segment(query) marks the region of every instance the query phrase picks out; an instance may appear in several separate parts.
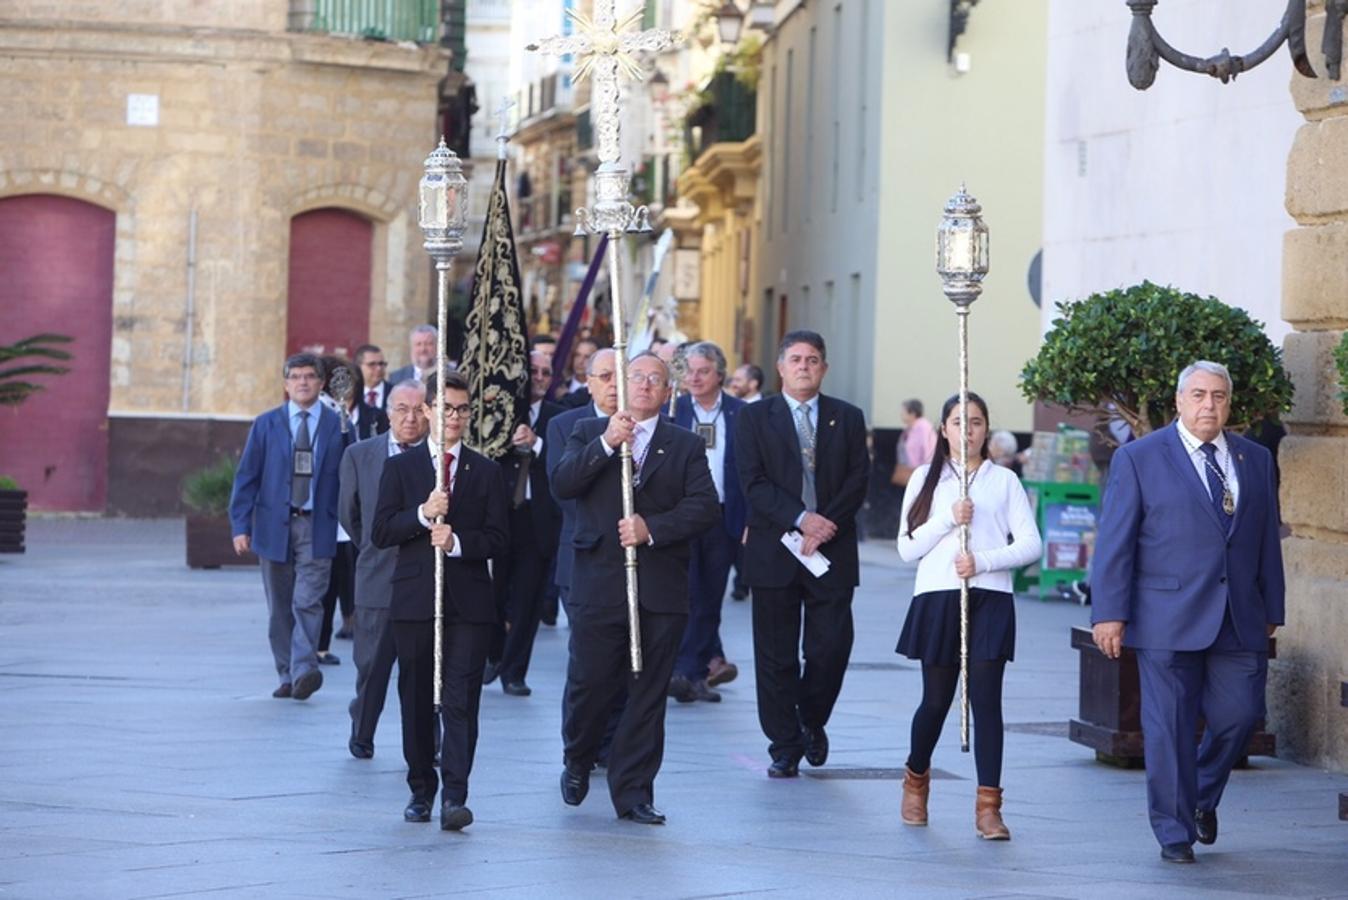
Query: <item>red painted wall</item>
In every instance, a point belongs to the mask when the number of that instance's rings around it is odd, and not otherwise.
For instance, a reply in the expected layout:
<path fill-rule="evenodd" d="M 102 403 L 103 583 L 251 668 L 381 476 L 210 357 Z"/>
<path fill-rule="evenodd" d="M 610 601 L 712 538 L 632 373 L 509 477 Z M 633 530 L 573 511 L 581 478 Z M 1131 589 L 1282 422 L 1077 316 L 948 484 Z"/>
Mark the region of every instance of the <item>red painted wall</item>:
<path fill-rule="evenodd" d="M 348 211 L 336 208 L 323 208 L 295 216 L 291 221 L 286 352 L 292 354 L 301 350 L 319 347 L 326 353 L 336 352 L 349 357 L 356 347 L 368 341 L 373 239 L 373 225 L 369 220 Z"/>
<path fill-rule="evenodd" d="M 65 376 L 37 376 L 32 380 L 49 386 L 18 407 L 0 405 L 0 473 L 14 478 L 29 494 L 30 508 L 44 510 L 103 511 L 107 488 L 108 419 L 115 231 L 115 212 L 85 202 L 61 196 L 36 194 L 0 199 L 0 345 L 49 331 L 75 338 L 66 348 L 74 357 Z"/>

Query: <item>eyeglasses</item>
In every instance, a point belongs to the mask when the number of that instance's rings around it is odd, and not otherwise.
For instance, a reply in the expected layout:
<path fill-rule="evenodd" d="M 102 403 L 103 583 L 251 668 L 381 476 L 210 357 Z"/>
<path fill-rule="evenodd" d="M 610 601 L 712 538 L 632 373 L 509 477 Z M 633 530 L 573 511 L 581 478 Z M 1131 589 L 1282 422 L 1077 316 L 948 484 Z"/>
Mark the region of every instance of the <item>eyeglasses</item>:
<path fill-rule="evenodd" d="M 311 372 L 293 372 L 285 375 L 286 381 L 321 381 L 320 377 L 316 374 Z"/>
<path fill-rule="evenodd" d="M 605 384 L 611 383 L 613 381 L 615 374 L 612 370 L 607 372 L 597 373 L 592 373 L 587 377 L 596 379 Z"/>
<path fill-rule="evenodd" d="M 542 376 L 549 377 L 553 374 L 553 370 L 550 368 L 539 368 L 535 367 L 531 369 L 531 374 L 537 376 Z"/>
<path fill-rule="evenodd" d="M 398 417 L 405 417 L 414 415 L 420 411 L 419 407 L 403 405 L 399 404 L 389 408 L 390 415 Z"/>
<path fill-rule="evenodd" d="M 467 418 L 471 411 L 471 405 L 467 404 L 453 406 L 447 405 L 444 408 L 444 413 L 448 416 L 456 416 L 459 418 Z"/>
<path fill-rule="evenodd" d="M 637 372 L 632 372 L 627 375 L 627 380 L 630 385 L 638 386 L 644 383 L 652 387 L 660 387 L 665 385 L 665 376 L 659 373 L 654 373 L 644 374 Z"/>
<path fill-rule="evenodd" d="M 362 367 L 386 368 L 388 364 L 386 361 L 366 361 L 361 363 Z"/>

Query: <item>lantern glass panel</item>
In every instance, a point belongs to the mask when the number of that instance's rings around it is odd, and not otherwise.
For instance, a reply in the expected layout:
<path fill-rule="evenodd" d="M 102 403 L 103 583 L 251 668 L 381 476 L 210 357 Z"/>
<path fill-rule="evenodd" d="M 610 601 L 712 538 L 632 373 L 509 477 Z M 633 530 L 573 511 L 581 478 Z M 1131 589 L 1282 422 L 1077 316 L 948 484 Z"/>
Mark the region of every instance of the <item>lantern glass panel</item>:
<path fill-rule="evenodd" d="M 450 224 L 450 199 L 447 185 L 443 175 L 435 174 L 424 177 L 420 183 L 419 225 L 423 229 L 446 230 Z"/>

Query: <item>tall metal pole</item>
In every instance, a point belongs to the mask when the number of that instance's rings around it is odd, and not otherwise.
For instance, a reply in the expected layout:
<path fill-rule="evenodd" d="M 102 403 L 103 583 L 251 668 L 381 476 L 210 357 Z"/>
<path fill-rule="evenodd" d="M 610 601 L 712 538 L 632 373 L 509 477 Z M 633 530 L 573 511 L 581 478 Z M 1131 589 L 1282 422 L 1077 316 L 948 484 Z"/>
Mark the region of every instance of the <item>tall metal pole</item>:
<path fill-rule="evenodd" d="M 947 202 L 937 234 L 937 269 L 942 279 L 944 293 L 956 307 L 958 330 L 959 374 L 959 496 L 961 503 L 969 498 L 970 481 L 968 452 L 969 350 L 968 318 L 971 305 L 981 293 L 981 284 L 988 271 L 988 231 L 980 216 L 981 206 L 961 186 L 957 193 Z M 962 752 L 969 752 L 969 711 L 968 666 L 970 611 L 970 578 L 961 577 L 960 598 L 960 739 Z M 962 556 L 970 552 L 970 526 L 966 523 L 959 526 L 959 549 Z"/>
<path fill-rule="evenodd" d="M 620 22 L 616 17 L 615 0 L 595 0 L 592 19 L 574 10 L 567 10 L 580 33 L 548 38 L 529 45 L 527 49 L 558 56 L 573 55 L 577 58 L 576 78 L 592 77 L 591 109 L 599 163 L 595 176 L 595 202 L 591 208 L 576 209 L 577 235 L 605 234 L 609 237 L 610 291 L 613 309 L 615 364 L 618 409 L 627 409 L 627 340 L 620 276 L 620 238 L 627 232 L 650 232 L 647 208 L 636 208 L 629 202 L 630 174 L 620 163 L 619 74 L 631 80 L 644 80 L 644 73 L 634 54 L 639 51 L 658 52 L 681 42 L 681 36 L 664 30 L 632 31 L 643 15 L 639 12 Z M 634 675 L 642 671 L 636 547 L 625 548 L 626 595 L 628 608 L 630 667 Z M 625 443 L 619 447 L 623 514 L 626 519 L 634 514 L 634 488 L 631 446 Z"/>
<path fill-rule="evenodd" d="M 436 381 L 437 385 L 435 433 L 440 460 L 433 460 L 436 474 L 435 491 L 443 492 L 448 475 L 443 464 L 446 448 L 444 442 L 444 409 L 445 397 L 443 381 L 445 370 L 448 296 L 452 258 L 436 259 L 437 283 L 437 330 Z M 445 553 L 437 549 L 434 553 L 435 565 L 434 631 L 433 654 L 434 673 L 433 704 L 438 715 L 442 707 L 444 572 Z M 444 523 L 445 515 L 438 515 L 435 522 L 438 526 Z"/>

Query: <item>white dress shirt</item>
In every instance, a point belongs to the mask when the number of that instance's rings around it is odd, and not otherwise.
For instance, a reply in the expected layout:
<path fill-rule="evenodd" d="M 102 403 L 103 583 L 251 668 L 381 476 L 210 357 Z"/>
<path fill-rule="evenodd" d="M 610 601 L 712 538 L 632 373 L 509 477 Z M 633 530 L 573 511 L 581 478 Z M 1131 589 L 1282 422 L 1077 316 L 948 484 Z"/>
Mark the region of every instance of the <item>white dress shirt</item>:
<path fill-rule="evenodd" d="M 718 498 L 721 503 L 725 503 L 724 478 L 725 457 L 728 434 L 724 412 L 722 395 L 718 394 L 718 398 L 712 412 L 705 410 L 696 399 L 692 399 L 691 406 L 694 426 L 701 424 L 713 424 L 715 429 L 714 446 L 705 451 Z"/>
<path fill-rule="evenodd" d="M 453 488 L 461 462 L 462 446 L 461 442 L 457 442 L 448 448 L 448 452 L 453 454 L 453 460 L 449 472 L 444 475 L 444 484 L 453 504 Z M 438 473 L 442 463 L 443 454 L 438 451 L 438 447 L 434 440 L 428 437 L 427 442 L 433 465 Z M 462 557 L 462 549 L 457 535 L 453 535 L 453 547 L 445 553 L 450 557 Z M 432 523 L 425 517 L 420 502 L 417 507 L 417 520 L 428 529 L 432 528 Z"/>
<path fill-rule="evenodd" d="M 974 556 L 976 573 L 970 586 L 1008 593 L 1012 591 L 1012 570 L 1038 559 L 1043 547 L 1025 490 L 1012 471 L 985 459 L 973 478 L 969 494 L 974 503 L 974 514 L 970 526 L 970 549 Z M 954 570 L 959 548 L 959 529 L 954 520 L 952 508 L 959 498 L 959 482 L 955 470 L 947 463 L 935 488 L 928 520 L 909 534 L 907 515 L 923 484 L 930 466 L 919 466 L 911 476 L 901 511 L 897 550 L 905 562 L 919 560 L 914 595 L 942 590 L 959 589 L 961 581 Z"/>
<path fill-rule="evenodd" d="M 1211 490 L 1208 483 L 1206 455 L 1200 447 L 1204 442 L 1187 430 L 1178 417 L 1175 421 L 1180 438 L 1198 475 L 1200 481 L 1211 500 Z M 1222 431 L 1211 442 L 1216 448 L 1216 465 L 1225 477 L 1227 487 L 1230 491 L 1234 502 L 1238 504 L 1239 496 L 1239 484 L 1236 468 L 1232 461 L 1228 443 Z"/>

